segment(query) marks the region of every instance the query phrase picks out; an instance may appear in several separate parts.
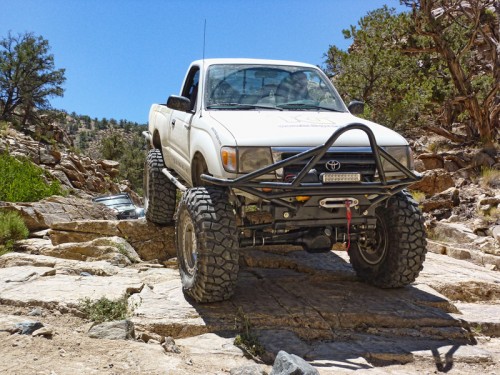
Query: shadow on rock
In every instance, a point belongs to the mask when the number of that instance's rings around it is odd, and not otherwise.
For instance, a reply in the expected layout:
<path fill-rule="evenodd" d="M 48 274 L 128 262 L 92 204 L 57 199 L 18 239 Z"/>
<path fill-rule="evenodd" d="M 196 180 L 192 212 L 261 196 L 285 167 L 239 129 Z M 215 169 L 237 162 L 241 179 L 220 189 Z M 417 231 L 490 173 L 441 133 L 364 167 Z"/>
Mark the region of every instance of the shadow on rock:
<path fill-rule="evenodd" d="M 358 369 L 390 364 L 411 362 L 420 357 L 435 361 L 438 371 L 446 371 L 453 366 L 453 355 L 461 347 L 471 347 L 475 342 L 466 323 L 451 316 L 457 309 L 444 297 L 426 285 L 418 285 L 397 289 L 379 289 L 358 281 L 352 268 L 342 257 L 332 252 L 324 254 L 310 254 L 300 251 L 290 253 L 286 256 L 251 250 L 242 252 L 244 263 L 241 269 L 235 294 L 230 301 L 210 304 L 198 304 L 190 300 L 209 331 L 221 333 L 251 331 L 266 350 L 263 360 L 270 363 L 280 350 L 300 356 L 319 367 Z M 444 363 L 441 358 L 444 352 Z"/>

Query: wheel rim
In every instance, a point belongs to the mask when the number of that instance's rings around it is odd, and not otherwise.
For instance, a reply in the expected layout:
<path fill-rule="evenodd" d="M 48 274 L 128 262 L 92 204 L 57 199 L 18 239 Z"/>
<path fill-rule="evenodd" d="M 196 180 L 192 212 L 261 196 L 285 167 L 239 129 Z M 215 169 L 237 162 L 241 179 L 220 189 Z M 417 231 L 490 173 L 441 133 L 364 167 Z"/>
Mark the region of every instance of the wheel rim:
<path fill-rule="evenodd" d="M 193 276 L 195 272 L 197 260 L 197 242 L 196 238 L 195 229 L 192 221 L 188 215 L 184 214 L 181 219 L 182 224 L 179 239 L 179 244 L 181 248 L 182 259 L 182 263 L 184 271 L 190 275 Z"/>
<path fill-rule="evenodd" d="M 363 260 L 370 265 L 374 265 L 380 263 L 384 258 L 387 252 L 388 244 L 388 232 L 387 227 L 385 223 L 378 214 L 376 228 L 374 232 L 374 237 L 372 241 L 358 242 L 359 253 Z"/>

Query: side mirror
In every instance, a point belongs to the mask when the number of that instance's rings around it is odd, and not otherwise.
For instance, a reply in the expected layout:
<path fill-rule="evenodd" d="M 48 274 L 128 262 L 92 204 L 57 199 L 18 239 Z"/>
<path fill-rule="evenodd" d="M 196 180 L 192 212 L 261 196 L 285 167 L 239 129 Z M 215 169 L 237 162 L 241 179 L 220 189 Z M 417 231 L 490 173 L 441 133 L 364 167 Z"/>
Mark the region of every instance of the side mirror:
<path fill-rule="evenodd" d="M 364 111 L 364 102 L 353 100 L 355 101 L 351 101 L 348 106 L 348 110 L 353 114 L 357 115 L 358 114 L 362 114 Z"/>
<path fill-rule="evenodd" d="M 172 95 L 168 98 L 167 103 L 167 107 L 171 109 L 180 111 L 185 112 L 189 112 L 191 108 L 191 103 L 190 99 L 187 98 L 182 96 Z"/>

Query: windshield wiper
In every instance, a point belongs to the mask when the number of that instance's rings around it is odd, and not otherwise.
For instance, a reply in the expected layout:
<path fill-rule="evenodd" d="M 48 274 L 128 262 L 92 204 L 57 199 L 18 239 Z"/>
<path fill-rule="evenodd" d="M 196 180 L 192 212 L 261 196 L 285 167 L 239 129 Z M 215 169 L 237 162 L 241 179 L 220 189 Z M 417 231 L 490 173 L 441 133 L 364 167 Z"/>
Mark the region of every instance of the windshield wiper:
<path fill-rule="evenodd" d="M 208 104 L 207 109 L 271 109 L 278 110 L 282 111 L 283 109 L 279 107 L 271 105 L 250 104 L 244 103 L 239 103 L 230 102 L 226 103 L 220 103 L 209 105 Z"/>
<path fill-rule="evenodd" d="M 285 109 L 296 109 L 300 110 L 307 109 L 322 109 L 335 112 L 345 112 L 331 107 L 313 104 L 307 103 L 283 103 L 285 104 L 280 104 L 279 107 Z"/>

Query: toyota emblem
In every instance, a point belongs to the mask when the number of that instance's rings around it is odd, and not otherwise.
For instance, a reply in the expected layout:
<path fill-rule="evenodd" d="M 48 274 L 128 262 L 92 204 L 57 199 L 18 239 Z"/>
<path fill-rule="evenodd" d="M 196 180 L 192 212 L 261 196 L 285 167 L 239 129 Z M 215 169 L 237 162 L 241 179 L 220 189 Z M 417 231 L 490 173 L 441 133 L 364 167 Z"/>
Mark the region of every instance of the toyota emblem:
<path fill-rule="evenodd" d="M 330 160 L 325 163 L 325 166 L 327 170 L 332 172 L 340 170 L 341 164 L 339 161 L 335 160 Z"/>

